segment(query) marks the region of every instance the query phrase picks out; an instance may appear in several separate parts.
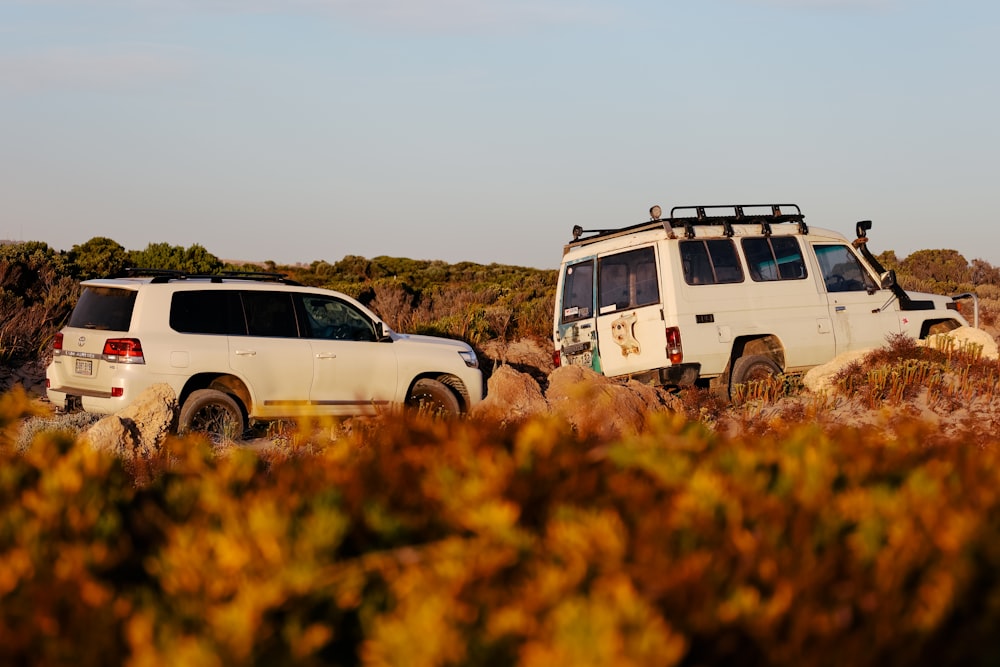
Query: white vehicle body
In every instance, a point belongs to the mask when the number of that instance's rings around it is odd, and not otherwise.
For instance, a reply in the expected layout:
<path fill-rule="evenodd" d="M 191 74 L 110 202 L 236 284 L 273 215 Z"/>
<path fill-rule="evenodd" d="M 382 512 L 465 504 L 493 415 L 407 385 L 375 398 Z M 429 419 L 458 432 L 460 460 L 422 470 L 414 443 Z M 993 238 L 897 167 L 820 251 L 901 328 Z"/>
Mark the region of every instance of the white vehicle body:
<path fill-rule="evenodd" d="M 883 270 L 865 246 L 870 222 L 858 223 L 858 241 L 852 243 L 836 232 L 808 227 L 795 205 L 675 207 L 670 217 L 619 229 L 587 233 L 576 227 L 574 240 L 565 246 L 557 288 L 553 338 L 559 363 L 586 366 L 609 376 L 629 376 L 655 384 L 686 385 L 705 380 L 727 387 L 778 372 L 800 372 L 826 362 L 842 352 L 883 346 L 892 333 L 919 338 L 967 324 L 952 298 L 938 295 L 906 293 L 896 285 L 894 273 Z"/>
<path fill-rule="evenodd" d="M 47 370 L 48 397 L 56 407 L 108 414 L 121 410 L 152 384 L 166 383 L 174 389 L 182 406 L 195 391 L 207 389 L 224 393 L 237 403 L 247 421 L 309 416 L 373 414 L 385 405 L 413 403 L 415 387 L 422 379 L 453 394 L 458 411 L 466 411 L 483 398 L 483 381 L 474 350 L 462 341 L 394 333 L 371 310 L 344 294 L 256 274 L 245 276 L 184 276 L 167 271 L 151 276 L 88 280 L 68 324 L 55 339 L 53 359 Z"/>

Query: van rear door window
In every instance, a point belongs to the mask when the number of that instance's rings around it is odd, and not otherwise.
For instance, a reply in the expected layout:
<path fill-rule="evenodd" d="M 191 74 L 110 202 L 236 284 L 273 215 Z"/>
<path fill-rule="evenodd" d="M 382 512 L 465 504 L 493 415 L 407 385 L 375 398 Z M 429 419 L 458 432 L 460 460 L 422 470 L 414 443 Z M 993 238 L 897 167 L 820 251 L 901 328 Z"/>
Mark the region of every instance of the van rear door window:
<path fill-rule="evenodd" d="M 797 238 L 789 236 L 781 237 L 743 238 L 742 245 L 752 280 L 760 282 L 767 281 L 804 279 L 807 275 L 802 253 Z"/>
<path fill-rule="evenodd" d="M 603 257 L 599 259 L 599 296 L 601 313 L 610 312 L 620 309 L 637 307 L 659 303 L 658 275 L 654 247 L 647 247 Z"/>
<path fill-rule="evenodd" d="M 564 324 L 591 317 L 593 316 L 594 266 L 593 259 L 568 265 L 565 270 L 562 299 L 562 320 Z"/>
<path fill-rule="evenodd" d="M 742 282 L 744 278 L 742 268 L 739 262 L 734 243 L 729 239 L 697 239 L 680 242 L 681 259 L 685 281 L 691 285 L 733 283 Z"/>

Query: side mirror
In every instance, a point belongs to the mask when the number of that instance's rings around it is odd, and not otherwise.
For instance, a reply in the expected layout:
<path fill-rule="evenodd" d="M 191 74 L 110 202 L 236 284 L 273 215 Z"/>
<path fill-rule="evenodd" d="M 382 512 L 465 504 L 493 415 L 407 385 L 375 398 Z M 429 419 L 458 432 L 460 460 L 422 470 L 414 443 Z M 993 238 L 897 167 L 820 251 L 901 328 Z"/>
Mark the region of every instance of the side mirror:
<path fill-rule="evenodd" d="M 864 220 L 856 223 L 856 234 L 859 239 L 867 237 L 867 233 L 872 227 L 872 220 Z"/>
<path fill-rule="evenodd" d="M 391 342 L 392 340 L 387 333 L 387 329 L 385 325 L 382 321 L 378 320 L 374 322 L 376 341 L 379 342 Z"/>
<path fill-rule="evenodd" d="M 880 285 L 882 289 L 888 289 L 893 287 L 896 283 L 896 275 L 894 270 L 890 270 L 885 272 L 880 275 Z"/>

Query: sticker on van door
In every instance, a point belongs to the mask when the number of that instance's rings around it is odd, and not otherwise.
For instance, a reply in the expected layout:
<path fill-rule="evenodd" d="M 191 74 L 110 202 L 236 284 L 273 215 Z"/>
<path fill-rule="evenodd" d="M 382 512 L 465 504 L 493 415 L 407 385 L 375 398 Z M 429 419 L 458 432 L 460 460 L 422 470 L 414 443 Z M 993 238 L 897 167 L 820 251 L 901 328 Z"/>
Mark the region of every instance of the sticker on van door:
<path fill-rule="evenodd" d="M 627 357 L 631 354 L 640 354 L 641 350 L 638 340 L 634 337 L 634 326 L 637 321 L 637 317 L 635 313 L 626 316 L 622 316 L 613 321 L 611 324 L 612 337 L 615 343 L 619 345 L 622 355 Z"/>

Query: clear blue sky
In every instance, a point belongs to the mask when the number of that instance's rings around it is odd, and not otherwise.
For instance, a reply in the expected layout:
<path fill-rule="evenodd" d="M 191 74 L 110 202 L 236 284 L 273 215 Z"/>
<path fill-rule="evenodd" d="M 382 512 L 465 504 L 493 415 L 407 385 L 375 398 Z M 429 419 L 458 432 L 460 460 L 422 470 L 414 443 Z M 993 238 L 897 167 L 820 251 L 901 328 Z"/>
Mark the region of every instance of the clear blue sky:
<path fill-rule="evenodd" d="M 951 248 L 1000 266 L 1000 219 L 997 202 L 1000 148 L 1000 4 L 994 0 L 576 0 L 0 0 L 0 238 L 43 241 L 60 250 L 103 235 L 132 250 L 162 242 L 186 247 L 198 243 L 220 258 L 286 263 L 339 260 L 347 254 L 556 267 L 573 224 L 600 229 L 643 221 L 652 204 L 799 203 L 809 223 L 852 235 L 855 220 L 873 219 L 873 251 Z"/>

